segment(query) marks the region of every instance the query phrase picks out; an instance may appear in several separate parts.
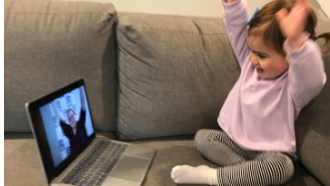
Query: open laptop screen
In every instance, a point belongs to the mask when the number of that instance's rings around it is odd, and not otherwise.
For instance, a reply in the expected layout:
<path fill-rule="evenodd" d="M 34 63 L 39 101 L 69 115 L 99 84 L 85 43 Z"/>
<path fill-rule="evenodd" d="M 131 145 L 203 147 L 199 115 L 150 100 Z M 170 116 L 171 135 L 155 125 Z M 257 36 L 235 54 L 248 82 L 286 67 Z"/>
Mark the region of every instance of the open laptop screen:
<path fill-rule="evenodd" d="M 66 166 L 72 162 L 91 141 L 95 136 L 93 127 L 85 89 L 83 80 L 81 80 L 30 103 L 27 107 L 28 114 L 30 115 L 30 122 L 37 142 L 47 178 L 48 183 L 61 172 Z"/>
<path fill-rule="evenodd" d="M 71 151 L 76 151 L 80 144 L 82 143 L 94 132 L 89 111 L 88 109 L 85 91 L 83 86 L 68 92 L 64 95 L 43 106 L 39 109 L 41 114 L 42 120 L 44 126 L 54 165 L 56 167 L 65 159 L 71 154 Z"/>

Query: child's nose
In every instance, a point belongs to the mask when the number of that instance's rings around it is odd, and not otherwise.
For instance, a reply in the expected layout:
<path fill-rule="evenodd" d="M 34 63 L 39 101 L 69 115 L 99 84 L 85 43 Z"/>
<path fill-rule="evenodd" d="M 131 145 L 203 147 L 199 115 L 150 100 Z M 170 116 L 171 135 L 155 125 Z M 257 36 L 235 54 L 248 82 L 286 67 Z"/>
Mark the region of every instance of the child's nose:
<path fill-rule="evenodd" d="M 258 59 L 257 61 L 256 56 L 255 58 L 251 52 L 250 55 L 251 63 L 254 63 L 252 64 L 257 65 L 258 63 Z"/>
<path fill-rule="evenodd" d="M 257 60 L 251 60 L 251 61 L 254 65 L 258 65 L 259 64 Z"/>

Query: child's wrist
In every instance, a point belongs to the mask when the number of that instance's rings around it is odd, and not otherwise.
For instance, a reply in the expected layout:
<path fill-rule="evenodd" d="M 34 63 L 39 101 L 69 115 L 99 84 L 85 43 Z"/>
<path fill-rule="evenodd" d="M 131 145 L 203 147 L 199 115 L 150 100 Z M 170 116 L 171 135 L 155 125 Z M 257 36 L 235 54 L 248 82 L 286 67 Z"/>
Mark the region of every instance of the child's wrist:
<path fill-rule="evenodd" d="M 301 48 L 301 47 L 303 44 L 305 40 L 305 36 L 306 35 L 302 34 L 298 37 L 294 38 L 288 38 L 288 43 L 291 49 L 294 50 Z"/>

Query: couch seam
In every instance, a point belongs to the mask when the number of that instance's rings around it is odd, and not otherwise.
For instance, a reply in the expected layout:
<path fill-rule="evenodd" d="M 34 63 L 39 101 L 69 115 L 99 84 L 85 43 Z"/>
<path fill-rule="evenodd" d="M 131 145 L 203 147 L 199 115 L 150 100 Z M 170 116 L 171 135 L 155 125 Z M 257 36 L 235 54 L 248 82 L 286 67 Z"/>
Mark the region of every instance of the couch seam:
<path fill-rule="evenodd" d="M 66 13 L 50 13 L 44 12 L 46 13 L 39 13 L 41 12 L 36 13 L 20 12 L 4 12 L 4 14 L 8 14 L 23 15 L 73 15 L 88 14 L 110 14 L 112 15 L 116 13 L 114 12 L 115 13 L 105 12 L 89 12 L 83 13 L 85 12 L 81 13 L 74 12 Z"/>
<path fill-rule="evenodd" d="M 200 35 L 200 33 L 187 32 L 179 31 L 181 30 L 176 30 L 164 29 L 158 28 L 142 27 L 134 27 L 137 28 L 142 28 L 143 30 L 144 31 L 149 32 L 153 32 L 153 30 L 160 30 L 164 31 L 177 32 L 182 33 L 193 34 Z M 201 34 L 204 36 L 219 35 L 223 35 L 228 33 L 212 33 L 210 34 Z M 124 25 L 127 26 L 129 25 Z"/>

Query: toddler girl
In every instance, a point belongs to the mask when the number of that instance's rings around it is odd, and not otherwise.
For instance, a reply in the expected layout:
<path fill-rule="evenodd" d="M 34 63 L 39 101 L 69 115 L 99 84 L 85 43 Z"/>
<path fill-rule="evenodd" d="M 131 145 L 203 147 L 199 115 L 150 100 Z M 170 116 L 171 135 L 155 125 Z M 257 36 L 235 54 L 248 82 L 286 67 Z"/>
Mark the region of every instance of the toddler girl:
<path fill-rule="evenodd" d="M 326 80 L 321 52 L 317 45 L 314 41 L 319 38 L 326 38 L 325 53 L 330 52 L 330 33 L 325 33 L 316 37 L 315 33 L 316 19 L 315 13 L 310 9 L 307 0 L 276 0 L 263 7 L 250 21 L 247 26 L 248 15 L 245 0 L 223 0 L 224 12 L 224 21 L 232 46 L 240 64 L 241 72 L 239 79 L 229 94 L 219 114 L 218 123 L 223 131 L 203 129 L 197 132 L 195 138 L 195 145 L 203 157 L 220 166 L 217 170 L 204 165 L 193 167 L 187 165 L 177 166 L 172 169 L 171 176 L 175 183 L 192 184 L 231 185 L 277 185 L 288 181 L 292 176 L 294 171 L 293 162 L 296 158 L 296 144 L 294 126 L 294 122 L 302 108 L 308 104 L 322 89 Z"/>

